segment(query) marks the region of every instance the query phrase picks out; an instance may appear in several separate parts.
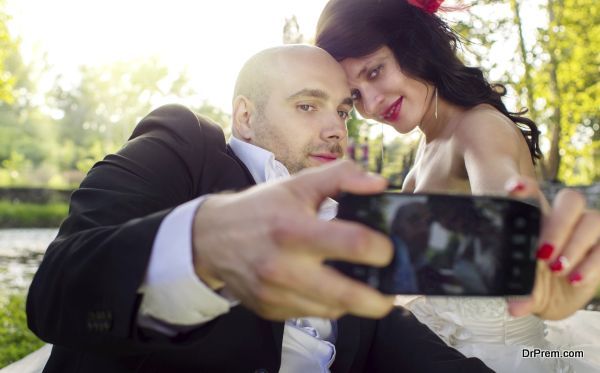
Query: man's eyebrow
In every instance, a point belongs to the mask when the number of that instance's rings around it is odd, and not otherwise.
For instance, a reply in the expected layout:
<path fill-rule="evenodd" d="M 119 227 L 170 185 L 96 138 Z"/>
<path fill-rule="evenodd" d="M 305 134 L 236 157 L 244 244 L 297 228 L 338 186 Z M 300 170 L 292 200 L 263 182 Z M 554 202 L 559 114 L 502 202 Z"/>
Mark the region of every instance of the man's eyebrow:
<path fill-rule="evenodd" d="M 303 89 L 291 95 L 287 98 L 288 101 L 301 97 L 312 97 L 321 99 L 326 100 L 330 97 L 329 96 L 325 91 L 318 89 Z"/>
<path fill-rule="evenodd" d="M 325 100 L 329 99 L 330 96 L 324 91 L 319 89 L 303 89 L 291 95 L 287 99 L 288 101 L 293 100 L 300 97 L 310 97 L 317 98 Z M 341 105 L 353 106 L 353 101 L 351 97 L 347 97 L 342 100 Z"/>

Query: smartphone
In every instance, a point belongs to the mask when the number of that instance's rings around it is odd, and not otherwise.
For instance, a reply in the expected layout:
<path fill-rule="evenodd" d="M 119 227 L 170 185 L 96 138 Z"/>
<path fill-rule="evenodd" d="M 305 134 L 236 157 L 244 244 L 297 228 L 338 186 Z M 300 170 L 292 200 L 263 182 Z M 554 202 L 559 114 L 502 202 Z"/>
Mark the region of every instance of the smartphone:
<path fill-rule="evenodd" d="M 394 255 L 390 265 L 381 268 L 334 261 L 333 266 L 347 275 L 363 281 L 387 294 L 415 294 L 471 296 L 501 296 L 530 294 L 533 286 L 536 264 L 536 251 L 539 236 L 541 216 L 540 209 L 532 202 L 492 196 L 428 194 L 407 194 L 396 192 L 386 192 L 376 195 L 341 194 L 338 199 L 339 205 L 338 218 L 362 223 L 389 236 L 394 248 Z"/>

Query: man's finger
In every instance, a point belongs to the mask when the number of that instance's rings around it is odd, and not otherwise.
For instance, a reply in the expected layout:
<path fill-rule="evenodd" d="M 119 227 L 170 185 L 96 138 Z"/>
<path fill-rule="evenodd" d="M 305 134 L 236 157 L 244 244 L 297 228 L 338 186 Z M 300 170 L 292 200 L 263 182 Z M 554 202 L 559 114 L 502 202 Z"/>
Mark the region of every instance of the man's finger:
<path fill-rule="evenodd" d="M 354 162 L 344 160 L 333 162 L 328 165 L 304 170 L 286 182 L 286 184 L 293 192 L 304 200 L 317 207 L 324 198 L 334 196 L 343 191 L 359 194 L 371 194 L 384 191 L 387 185 L 387 181 L 382 177 L 378 175 L 365 172 L 357 165 Z"/>
<path fill-rule="evenodd" d="M 383 266 L 389 263 L 393 255 L 393 250 L 391 242 L 388 237 L 359 223 L 340 220 L 325 222 L 318 220 L 306 221 L 302 224 L 280 224 L 273 233 L 276 244 L 292 251 L 302 251 L 317 258 L 321 261 L 325 259 L 333 259 L 378 266 Z"/>
<path fill-rule="evenodd" d="M 343 313 L 351 313 L 358 316 L 377 318 L 384 316 L 391 308 L 393 304 L 393 297 L 387 297 L 363 283 L 348 278 L 326 265 L 320 264 L 318 269 L 314 269 L 315 263 L 299 255 L 290 254 L 292 258 L 287 258 L 294 261 L 296 265 L 288 266 L 278 263 L 272 266 L 270 270 L 260 271 L 261 280 L 272 285 L 284 288 L 290 288 L 290 284 L 294 284 L 293 290 L 305 298 L 328 306 L 333 310 L 343 310 Z M 305 259 L 307 263 L 302 263 Z"/>
<path fill-rule="evenodd" d="M 296 288 L 283 287 L 273 284 L 265 283 L 255 290 L 255 298 L 246 304 L 262 317 L 271 320 L 278 320 L 282 321 L 290 318 L 301 317 L 319 317 L 329 319 L 336 319 L 342 316 L 346 312 L 343 308 L 338 306 L 332 302 L 323 302 L 313 297 L 308 297 L 298 292 Z"/>

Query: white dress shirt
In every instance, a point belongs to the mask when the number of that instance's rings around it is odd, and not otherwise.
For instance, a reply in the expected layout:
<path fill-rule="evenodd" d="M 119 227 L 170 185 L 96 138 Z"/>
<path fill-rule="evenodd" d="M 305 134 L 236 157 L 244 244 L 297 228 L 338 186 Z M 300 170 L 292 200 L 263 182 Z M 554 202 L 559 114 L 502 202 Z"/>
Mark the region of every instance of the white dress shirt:
<path fill-rule="evenodd" d="M 206 286 L 196 275 L 193 267 L 191 235 L 193 218 L 198 207 L 204 201 L 202 196 L 175 208 L 161 223 L 155 239 L 145 280 L 140 289 L 143 296 L 138 317 L 138 324 L 172 336 L 179 332 L 194 328 L 229 311 L 238 301 L 227 295 L 226 290 L 218 294 Z M 337 335 L 334 321 L 317 318 L 302 318 L 286 320 L 282 345 L 281 373 L 308 372 L 328 372 L 335 357 L 335 340 Z M 229 144 L 236 155 L 246 166 L 257 184 L 290 176 L 285 166 L 275 159 L 274 154 L 261 148 L 231 137 Z M 319 217 L 324 220 L 331 220 L 337 213 L 337 203 L 328 198 L 320 207 Z"/>

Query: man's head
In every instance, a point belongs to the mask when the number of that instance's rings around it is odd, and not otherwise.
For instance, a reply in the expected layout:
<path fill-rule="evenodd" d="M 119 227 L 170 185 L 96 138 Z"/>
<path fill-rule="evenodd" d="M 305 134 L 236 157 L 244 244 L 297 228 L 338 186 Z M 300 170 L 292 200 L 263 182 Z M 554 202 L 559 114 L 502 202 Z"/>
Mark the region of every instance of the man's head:
<path fill-rule="evenodd" d="M 284 164 L 292 174 L 304 168 L 318 165 L 342 157 L 347 141 L 346 119 L 352 107 L 352 102 L 344 71 L 332 57 L 320 48 L 304 45 L 287 45 L 262 51 L 250 58 L 240 72 L 236 84 L 233 102 L 233 135 L 239 139 L 273 152 L 276 159 Z"/>

